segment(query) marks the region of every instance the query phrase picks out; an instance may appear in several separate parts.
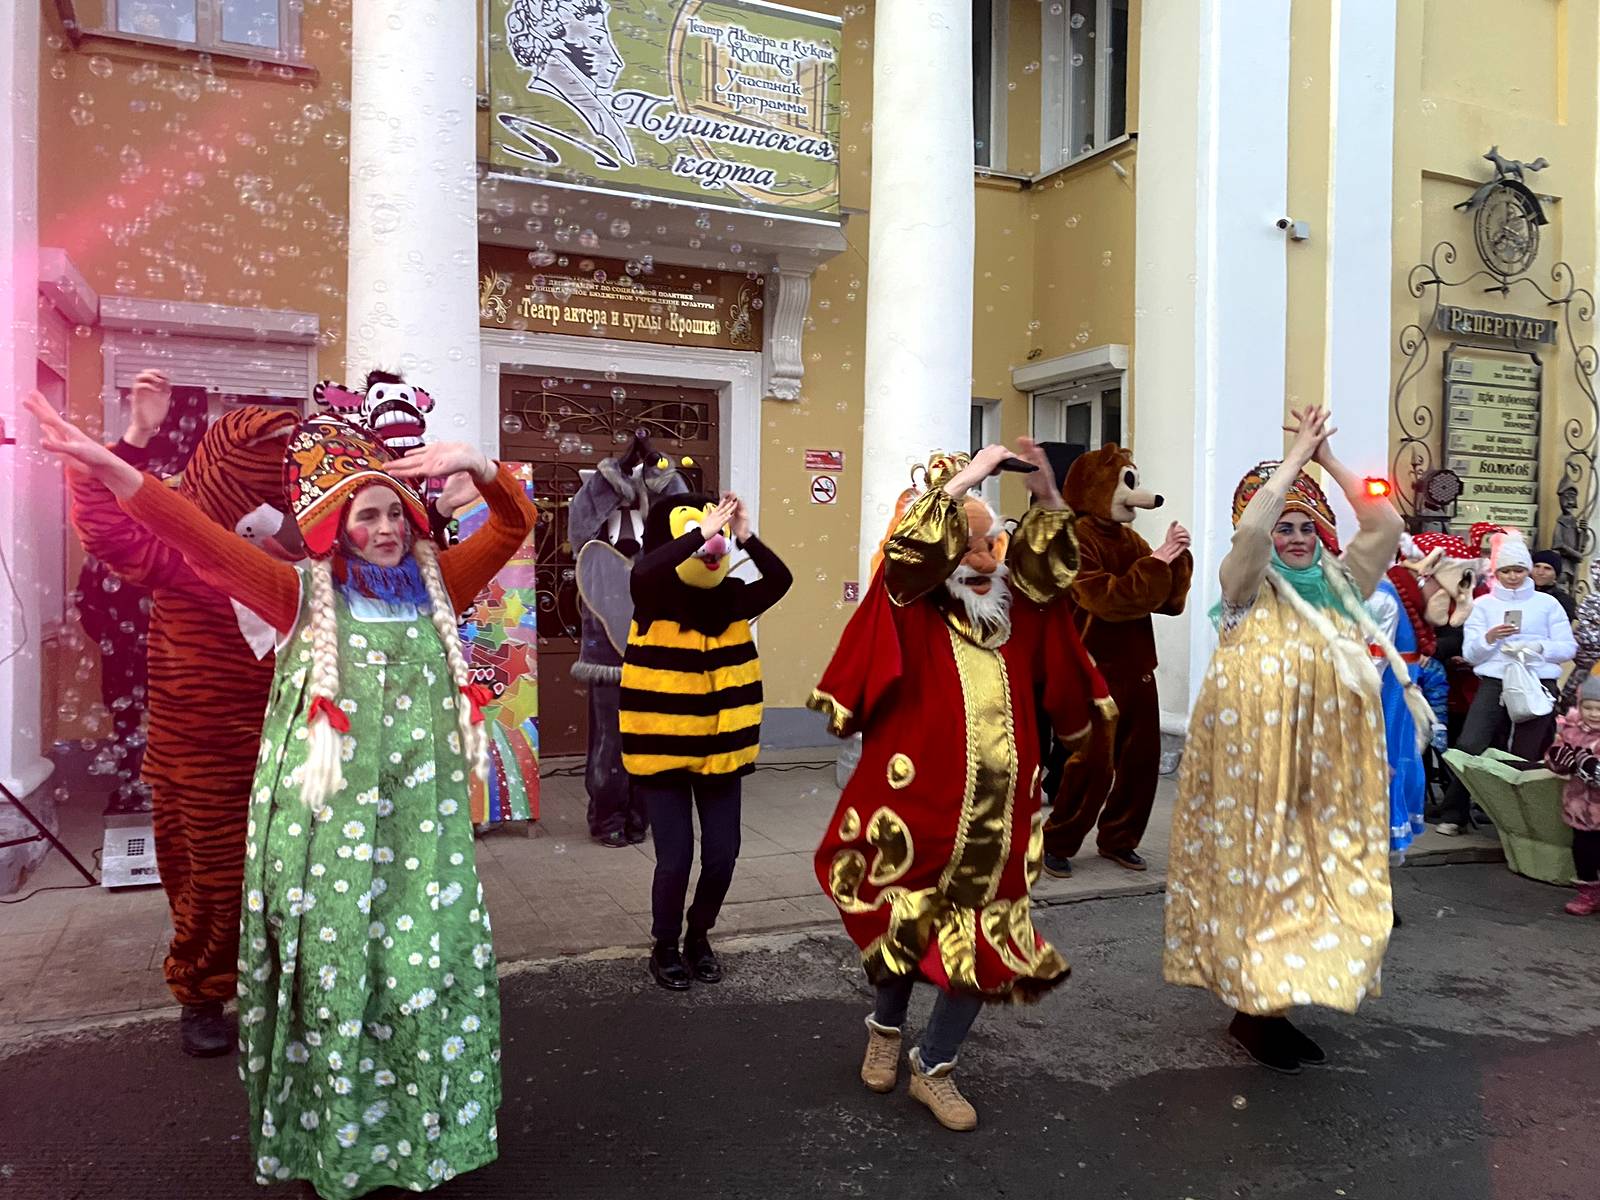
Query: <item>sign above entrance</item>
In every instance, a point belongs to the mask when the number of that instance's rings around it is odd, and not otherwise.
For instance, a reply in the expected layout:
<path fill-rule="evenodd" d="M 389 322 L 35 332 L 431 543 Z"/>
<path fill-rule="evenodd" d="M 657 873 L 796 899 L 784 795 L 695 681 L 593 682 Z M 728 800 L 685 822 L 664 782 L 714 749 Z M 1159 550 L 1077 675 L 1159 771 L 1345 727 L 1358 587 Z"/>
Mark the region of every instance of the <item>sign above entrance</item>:
<path fill-rule="evenodd" d="M 1556 320 L 1468 309 L 1453 305 L 1443 304 L 1438 307 L 1437 324 L 1442 332 L 1465 337 L 1486 337 L 1515 341 L 1555 344 L 1557 337 L 1557 324 Z"/>
<path fill-rule="evenodd" d="M 761 350 L 764 338 L 763 305 L 765 277 L 654 264 L 646 271 L 641 263 L 480 245 L 480 326 L 673 345 L 746 351 Z"/>
<path fill-rule="evenodd" d="M 491 0 L 489 33 L 490 161 L 493 166 L 560 186 L 613 193 L 657 195 L 711 206 L 830 218 L 839 214 L 840 18 L 759 0 Z"/>

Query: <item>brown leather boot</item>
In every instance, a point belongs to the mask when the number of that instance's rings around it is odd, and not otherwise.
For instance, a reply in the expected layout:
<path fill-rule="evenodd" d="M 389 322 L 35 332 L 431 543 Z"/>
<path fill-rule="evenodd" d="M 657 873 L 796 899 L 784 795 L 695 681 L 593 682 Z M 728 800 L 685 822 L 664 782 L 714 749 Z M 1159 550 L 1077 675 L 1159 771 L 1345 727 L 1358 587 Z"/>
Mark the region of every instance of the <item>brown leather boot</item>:
<path fill-rule="evenodd" d="M 870 1090 L 880 1093 L 890 1093 L 896 1086 L 898 1074 L 898 1060 L 901 1042 L 901 1032 L 875 1023 L 869 1017 L 866 1022 L 869 1038 L 860 1074 L 862 1080 Z"/>
<path fill-rule="evenodd" d="M 972 1131 L 978 1126 L 978 1116 L 974 1107 L 962 1096 L 952 1077 L 954 1063 L 945 1063 L 931 1069 L 925 1068 L 918 1048 L 913 1048 L 909 1057 L 911 1072 L 910 1095 L 929 1108 L 941 1125 L 953 1131 Z"/>

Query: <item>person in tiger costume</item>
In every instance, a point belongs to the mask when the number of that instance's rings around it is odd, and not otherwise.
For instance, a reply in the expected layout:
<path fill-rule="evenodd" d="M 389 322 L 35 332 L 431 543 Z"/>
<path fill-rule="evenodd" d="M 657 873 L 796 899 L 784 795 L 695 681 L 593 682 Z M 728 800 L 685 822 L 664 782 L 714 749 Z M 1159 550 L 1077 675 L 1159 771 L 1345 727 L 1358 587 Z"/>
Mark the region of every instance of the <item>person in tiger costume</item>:
<path fill-rule="evenodd" d="M 222 1004 L 235 993 L 248 801 L 273 670 L 270 635 L 252 647 L 244 629 L 252 624 L 225 595 L 203 582 L 176 552 L 123 512 L 105 486 L 78 472 L 70 472 L 72 522 L 86 551 L 106 564 L 123 580 L 152 592 L 148 648 L 148 734 L 141 775 L 151 789 L 158 865 L 174 932 L 164 964 L 165 980 L 181 1007 L 180 1044 L 185 1053 L 200 1057 L 226 1054 L 236 1042 Z M 284 461 L 288 437 L 300 419 L 296 410 L 252 406 L 233 409 L 211 424 L 182 475 L 170 482 L 207 517 L 290 562 L 303 554 L 284 494 Z M 133 382 L 130 427 L 112 451 L 138 469 L 148 465 L 150 441 L 171 406 L 171 383 L 158 371 L 145 371 Z M 205 737 L 196 737 L 197 722 L 204 722 Z"/>

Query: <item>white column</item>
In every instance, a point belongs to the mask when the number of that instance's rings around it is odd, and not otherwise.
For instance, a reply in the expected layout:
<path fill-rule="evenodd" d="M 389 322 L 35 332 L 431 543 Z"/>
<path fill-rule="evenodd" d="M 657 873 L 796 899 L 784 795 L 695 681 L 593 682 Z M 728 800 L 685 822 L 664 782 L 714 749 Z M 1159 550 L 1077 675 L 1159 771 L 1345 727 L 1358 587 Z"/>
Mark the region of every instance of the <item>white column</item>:
<path fill-rule="evenodd" d="M 1135 453 L 1146 481 L 1173 501 L 1143 529 L 1154 540 L 1174 518 L 1194 532 L 1195 581 L 1185 617 L 1156 620 L 1163 711 L 1170 727 L 1185 720 L 1215 642 L 1207 613 L 1218 598 L 1217 568 L 1231 541 L 1230 498 L 1239 478 L 1255 461 L 1281 455 L 1285 362 L 1285 239 L 1275 222 L 1286 214 L 1289 0 L 1195 0 L 1185 4 L 1145 4 L 1141 26 L 1139 182 L 1136 217 Z"/>
<path fill-rule="evenodd" d="M 20 399 L 37 385 L 38 224 L 37 199 L 40 5 L 23 3 L 7 6 L 0 18 L 0 145 L 0 273 L 0 405 L 0 419 L 16 445 L 0 445 L 0 546 L 12 579 L 0 571 L 0 673 L 0 782 L 23 798 L 47 779 L 53 767 L 41 754 L 41 589 L 51 583 L 39 577 L 41 539 L 66 537 L 58 519 L 50 525 L 39 515 L 47 511 L 46 498 L 63 486 L 59 468 L 38 450 L 37 427 L 21 410 Z"/>
<path fill-rule="evenodd" d="M 477 443 L 492 453 L 498 449 L 498 429 L 484 428 L 479 401 L 475 142 L 477 25 L 473 7 L 456 0 L 356 0 L 353 5 L 346 371 L 352 385 L 375 366 L 399 371 L 427 390 L 440 404 L 430 419 L 430 435 Z"/>
<path fill-rule="evenodd" d="M 878 0 L 875 17 L 872 145 L 859 576 L 865 586 L 870 559 L 884 535 L 897 496 L 907 486 L 909 465 L 924 461 L 933 450 L 965 451 L 970 438 L 974 225 L 971 5 L 968 0 Z"/>
<path fill-rule="evenodd" d="M 1333 408 L 1340 456 L 1362 476 L 1381 477 L 1389 474 L 1394 115 L 1394 89 L 1397 17 L 1395 0 L 1335 0 L 1332 12 L 1330 77 L 1332 82 L 1329 187 L 1326 216 L 1327 271 L 1325 394 Z M 1354 512 L 1340 491 L 1328 489 L 1344 538 L 1356 529 Z"/>

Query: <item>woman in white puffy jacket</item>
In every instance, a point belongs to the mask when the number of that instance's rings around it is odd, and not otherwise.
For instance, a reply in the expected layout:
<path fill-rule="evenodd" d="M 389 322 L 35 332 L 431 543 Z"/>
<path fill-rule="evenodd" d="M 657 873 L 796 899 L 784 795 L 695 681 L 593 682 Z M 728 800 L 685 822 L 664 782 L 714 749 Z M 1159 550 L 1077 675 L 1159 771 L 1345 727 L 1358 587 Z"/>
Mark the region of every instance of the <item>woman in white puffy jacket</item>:
<path fill-rule="evenodd" d="M 1502 702 L 1502 679 L 1512 661 L 1522 661 L 1544 684 L 1554 698 L 1562 668 L 1576 656 L 1576 644 L 1570 620 L 1556 598 L 1538 591 L 1530 577 L 1532 561 L 1526 544 L 1515 533 L 1497 537 L 1494 584 L 1489 595 L 1477 599 L 1463 632 L 1463 654 L 1481 681 L 1455 747 L 1473 756 L 1508 744 L 1511 753 L 1534 762 L 1541 759 L 1555 732 L 1555 712 L 1514 725 Z M 1470 797 L 1464 785 L 1456 778 L 1445 797 L 1437 832 L 1447 835 L 1459 834 L 1470 822 Z"/>

